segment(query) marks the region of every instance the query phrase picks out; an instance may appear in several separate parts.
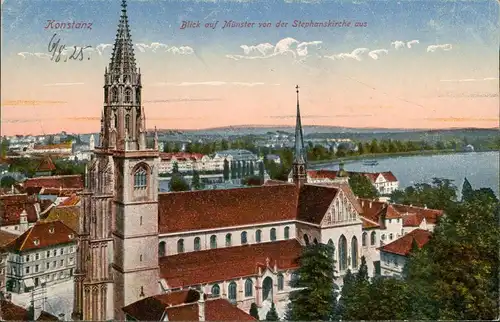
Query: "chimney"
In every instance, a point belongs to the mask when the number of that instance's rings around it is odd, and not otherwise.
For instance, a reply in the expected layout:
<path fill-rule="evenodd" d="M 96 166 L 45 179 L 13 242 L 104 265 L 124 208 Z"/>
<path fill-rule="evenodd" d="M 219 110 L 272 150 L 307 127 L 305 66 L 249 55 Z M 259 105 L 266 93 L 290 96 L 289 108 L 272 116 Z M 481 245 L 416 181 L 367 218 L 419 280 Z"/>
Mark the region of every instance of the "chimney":
<path fill-rule="evenodd" d="M 205 300 L 204 295 L 203 288 L 202 288 L 199 293 L 200 293 L 200 297 L 198 301 L 198 320 L 201 321 L 205 321 Z"/>
<path fill-rule="evenodd" d="M 369 204 L 369 208 L 372 208 L 372 201 L 370 201 Z"/>
<path fill-rule="evenodd" d="M 19 229 L 21 233 L 24 233 L 28 228 L 28 224 L 27 213 L 25 209 L 24 209 L 20 215 L 20 224 Z"/>

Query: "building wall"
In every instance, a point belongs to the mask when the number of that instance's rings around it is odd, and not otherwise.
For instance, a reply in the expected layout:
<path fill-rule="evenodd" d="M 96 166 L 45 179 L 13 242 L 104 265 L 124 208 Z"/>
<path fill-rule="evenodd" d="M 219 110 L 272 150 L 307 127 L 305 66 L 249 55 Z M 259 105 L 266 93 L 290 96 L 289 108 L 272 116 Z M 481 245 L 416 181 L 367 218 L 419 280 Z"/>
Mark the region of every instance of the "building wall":
<path fill-rule="evenodd" d="M 29 285 L 29 279 L 33 279 L 34 284 L 37 280 L 39 288 L 44 281 L 48 286 L 60 283 L 71 279 L 76 263 L 76 242 L 67 244 L 54 246 L 32 251 L 18 253 L 8 253 L 7 265 L 6 285 L 12 284 L 12 288 L 7 287 L 7 291 L 21 293 L 29 291 L 25 285 Z"/>
<path fill-rule="evenodd" d="M 398 218 L 394 219 L 385 219 L 385 223 L 386 229 L 384 229 L 381 233 L 381 240 L 386 244 L 387 244 L 395 240 L 404 235 L 403 226 L 403 219 L 401 218 Z"/>
<path fill-rule="evenodd" d="M 194 251 L 194 241 L 196 237 L 200 237 L 200 242 L 201 250 L 205 250 L 210 249 L 210 239 L 213 234 L 217 237 L 217 248 L 221 248 L 226 247 L 226 236 L 229 232 L 232 236 L 231 241 L 231 246 L 241 246 L 241 236 L 242 232 L 247 232 L 247 244 L 253 244 L 257 243 L 256 238 L 256 234 L 257 230 L 261 230 L 261 242 L 270 242 L 271 229 L 276 228 L 276 241 L 285 240 L 284 235 L 285 227 L 289 227 L 289 239 L 295 238 L 296 232 L 295 223 L 288 221 L 271 224 L 265 224 L 242 227 L 231 227 L 195 232 L 184 232 L 180 233 L 159 235 L 159 254 L 165 256 L 177 254 L 178 242 L 181 238 L 184 242 L 184 252 L 190 252 Z M 162 253 L 163 242 L 165 246 L 165 254 Z"/>
<path fill-rule="evenodd" d="M 380 253 L 381 273 L 382 276 L 402 277 L 402 273 L 404 266 L 406 262 L 406 257 L 394 254 L 381 251 Z"/>

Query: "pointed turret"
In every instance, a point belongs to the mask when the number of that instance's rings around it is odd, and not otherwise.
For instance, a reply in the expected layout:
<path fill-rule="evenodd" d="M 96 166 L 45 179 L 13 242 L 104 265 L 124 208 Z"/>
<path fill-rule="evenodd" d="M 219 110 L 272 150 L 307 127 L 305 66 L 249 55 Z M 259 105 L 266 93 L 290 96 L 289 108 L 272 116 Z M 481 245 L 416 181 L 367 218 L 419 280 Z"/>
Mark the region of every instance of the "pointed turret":
<path fill-rule="evenodd" d="M 126 0 L 122 0 L 122 9 L 115 41 L 111 61 L 109 67 L 109 73 L 125 74 L 136 73 L 136 66 L 134 53 L 132 40 L 128 23 L 127 8 Z"/>
<path fill-rule="evenodd" d="M 155 150 L 159 150 L 158 135 L 157 129 L 155 125 L 154 134 L 154 148 Z"/>
<path fill-rule="evenodd" d="M 300 187 L 307 182 L 307 177 L 306 152 L 304 144 L 303 135 L 303 131 L 301 121 L 300 111 L 299 96 L 299 85 L 296 86 L 297 100 L 296 123 L 295 134 L 294 158 L 292 172 L 293 182 L 299 187 Z"/>

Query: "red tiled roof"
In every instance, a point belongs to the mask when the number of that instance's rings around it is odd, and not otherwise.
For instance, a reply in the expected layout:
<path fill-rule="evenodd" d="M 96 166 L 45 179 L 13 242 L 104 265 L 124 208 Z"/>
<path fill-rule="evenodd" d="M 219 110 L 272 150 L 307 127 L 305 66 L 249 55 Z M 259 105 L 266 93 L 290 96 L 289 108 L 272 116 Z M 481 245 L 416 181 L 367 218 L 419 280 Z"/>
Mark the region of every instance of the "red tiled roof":
<path fill-rule="evenodd" d="M 43 158 L 36 170 L 38 172 L 52 171 L 56 170 L 56 167 L 53 162 L 49 155 L 48 157 Z"/>
<path fill-rule="evenodd" d="M 388 172 L 383 172 L 381 173 L 387 181 L 392 182 L 397 182 L 398 180 L 395 176 L 391 171 L 386 171 Z"/>
<path fill-rule="evenodd" d="M 420 219 L 419 225 L 423 218 L 426 218 L 427 223 L 436 224 L 439 217 L 443 216 L 443 210 L 431 209 L 420 207 L 404 205 L 396 204 L 391 205 L 404 217 L 407 214 L 416 214 L 417 219 Z"/>
<path fill-rule="evenodd" d="M 0 225 L 3 226 L 16 225 L 20 223 L 20 217 L 21 213 L 25 210 L 27 214 L 27 219 L 29 223 L 35 223 L 38 219 L 37 212 L 35 206 L 37 201 L 36 197 L 25 194 L 16 194 L 14 195 L 0 195 L 0 218 L 1 222 Z"/>
<path fill-rule="evenodd" d="M 331 180 L 335 179 L 337 175 L 337 171 L 331 170 L 309 170 L 308 169 L 307 174 L 310 178 L 324 178 L 331 179 Z"/>
<path fill-rule="evenodd" d="M 274 185 L 235 189 L 191 191 L 187 192 L 159 193 L 159 233 L 165 233 L 227 227 L 232 226 L 281 221 L 286 220 L 292 220 L 296 218 L 297 202 L 297 191 L 295 185 Z"/>
<path fill-rule="evenodd" d="M 78 189 L 82 190 L 84 187 L 84 183 L 82 175 L 63 175 L 59 176 L 45 176 L 27 179 L 22 185 L 26 188 L 53 188 L 74 189 Z"/>
<path fill-rule="evenodd" d="M 429 240 L 431 236 L 431 232 L 421 229 L 416 229 L 411 232 L 388 244 L 378 248 L 381 251 L 395 254 L 399 255 L 406 256 L 410 253 L 412 246 L 414 240 L 415 240 L 419 248 L 422 248 Z"/>
<path fill-rule="evenodd" d="M 58 206 L 74 206 L 78 204 L 80 200 L 80 197 L 75 194 L 72 194 L 72 195 L 60 203 Z"/>
<path fill-rule="evenodd" d="M 251 316 L 226 300 L 218 298 L 220 299 L 208 299 L 205 303 L 205 321 L 255 321 L 256 319 Z M 175 307 L 167 308 L 168 321 L 198 321 L 198 306 L 197 302 L 192 304 Z"/>
<path fill-rule="evenodd" d="M 15 251 L 23 251 L 27 250 L 40 249 L 51 246 L 62 244 L 70 243 L 75 241 L 75 232 L 63 223 L 60 221 L 54 221 L 50 222 L 38 222 L 15 240 L 8 244 L 6 248 Z"/>
<path fill-rule="evenodd" d="M 3 247 L 11 242 L 16 239 L 19 235 L 14 234 L 3 230 L 0 230 L 0 247 Z"/>
<path fill-rule="evenodd" d="M 193 290 L 189 290 L 158 295 L 147 298 L 131 304 L 123 308 L 124 312 L 139 321 L 159 321 L 163 316 L 166 310 L 169 321 L 198 321 L 199 317 L 198 306 L 199 293 Z M 252 316 L 242 311 L 224 299 L 205 299 L 205 321 L 250 321 L 255 320 Z M 173 302 L 172 297 L 177 297 Z"/>
<path fill-rule="evenodd" d="M 403 227 L 419 227 L 423 219 L 423 217 L 418 214 L 413 213 L 411 214 L 404 214 L 403 217 Z"/>
<path fill-rule="evenodd" d="M 402 218 L 402 214 L 396 209 L 395 209 L 394 205 L 390 204 L 388 204 L 386 208 L 385 219 L 397 219 Z"/>
<path fill-rule="evenodd" d="M 152 296 L 133 303 L 127 306 L 122 309 L 125 313 L 135 318 L 140 321 L 160 321 L 167 307 L 177 305 L 199 301 L 200 293 L 195 290 L 182 290 L 184 291 L 173 292 Z"/>
<path fill-rule="evenodd" d="M 29 312 L 25 309 L 9 301 L 5 300 L 1 299 L 3 300 L 0 300 L 0 319 L 3 321 L 30 321 L 29 316 Z"/>
<path fill-rule="evenodd" d="M 196 161 L 202 159 L 204 155 L 199 153 L 198 153 L 177 152 L 173 153 L 160 153 L 160 157 L 162 161 L 168 161 L 174 158 L 177 160 L 182 161 L 189 160 Z"/>
<path fill-rule="evenodd" d="M 310 185 L 306 184 L 301 188 L 298 200 L 298 204 L 297 219 L 299 220 L 316 224 L 320 224 L 332 202 L 339 190 L 338 188 L 330 186 Z"/>
<path fill-rule="evenodd" d="M 65 149 L 71 149 L 72 145 L 72 142 L 64 142 L 66 143 L 54 144 L 46 145 L 42 145 L 34 146 L 33 149 L 36 150 L 46 150 Z"/>
<path fill-rule="evenodd" d="M 263 243 L 231 247 L 222 248 L 178 254 L 160 258 L 160 276 L 165 279 L 170 287 L 174 288 L 188 286 L 192 286 L 204 283 L 217 282 L 248 276 L 252 276 L 258 274 L 258 270 L 257 265 L 265 265 L 267 257 L 272 268 L 276 262 L 278 270 L 294 269 L 298 267 L 298 259 L 302 251 L 302 247 L 296 239 L 291 240 Z M 219 243 L 224 242 L 221 239 Z"/>
<path fill-rule="evenodd" d="M 362 217 L 361 216 L 362 224 L 362 228 L 365 229 L 376 228 L 380 228 L 380 226 L 379 224 L 372 221 L 366 218 Z"/>
<path fill-rule="evenodd" d="M 387 204 L 383 202 L 376 201 L 368 199 L 364 199 L 360 198 L 359 201 L 360 204 L 362 209 L 362 216 L 370 220 L 370 221 L 380 223 L 380 218 L 384 213 L 385 215 L 385 209 L 387 206 Z"/>

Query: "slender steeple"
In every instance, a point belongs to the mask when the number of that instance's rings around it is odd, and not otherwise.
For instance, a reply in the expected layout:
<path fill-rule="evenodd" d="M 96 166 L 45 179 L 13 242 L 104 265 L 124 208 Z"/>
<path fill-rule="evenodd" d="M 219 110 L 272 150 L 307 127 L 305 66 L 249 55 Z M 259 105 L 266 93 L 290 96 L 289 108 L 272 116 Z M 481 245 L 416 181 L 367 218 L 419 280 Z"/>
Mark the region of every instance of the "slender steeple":
<path fill-rule="evenodd" d="M 303 131 L 301 121 L 300 111 L 299 96 L 299 85 L 296 86 L 297 100 L 296 122 L 295 135 L 294 158 L 292 172 L 293 182 L 299 187 L 308 181 L 307 180 L 306 152 L 303 138 Z"/>
<path fill-rule="evenodd" d="M 117 32 L 109 65 L 105 70 L 104 100 L 103 121 L 103 137 L 100 145 L 101 149 L 120 150 L 146 150 L 146 134 L 144 110 L 141 104 L 141 91 L 142 87 L 140 70 L 137 69 L 134 53 L 130 30 L 128 22 L 126 1 L 122 0 L 122 8 Z"/>
<path fill-rule="evenodd" d="M 109 72 L 122 74 L 125 73 L 136 73 L 136 66 L 134 54 L 133 45 L 131 38 L 130 30 L 128 25 L 127 8 L 126 0 L 122 0 L 122 7 L 121 14 L 119 22 L 118 29 L 115 41 L 111 61 L 109 67 Z"/>

